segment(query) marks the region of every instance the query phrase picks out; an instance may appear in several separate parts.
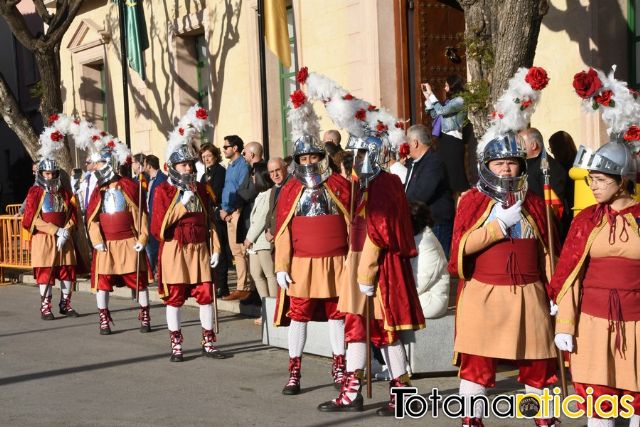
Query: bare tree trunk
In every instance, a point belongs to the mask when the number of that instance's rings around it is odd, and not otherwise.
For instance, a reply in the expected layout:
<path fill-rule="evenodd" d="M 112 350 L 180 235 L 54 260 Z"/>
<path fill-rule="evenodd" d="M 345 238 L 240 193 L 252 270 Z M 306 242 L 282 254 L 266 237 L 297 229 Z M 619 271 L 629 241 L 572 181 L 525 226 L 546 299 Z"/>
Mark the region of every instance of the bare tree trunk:
<path fill-rule="evenodd" d="M 482 137 L 489 124 L 488 118 L 494 103 L 504 91 L 509 80 L 519 67 L 532 67 L 541 22 L 548 9 L 547 0 L 459 0 L 464 10 L 466 23 L 465 38 L 467 49 L 467 63 L 470 76 L 470 87 L 477 91 L 487 90 L 485 101 L 471 107 L 469 111 L 469 119 L 473 125 L 476 137 Z"/>

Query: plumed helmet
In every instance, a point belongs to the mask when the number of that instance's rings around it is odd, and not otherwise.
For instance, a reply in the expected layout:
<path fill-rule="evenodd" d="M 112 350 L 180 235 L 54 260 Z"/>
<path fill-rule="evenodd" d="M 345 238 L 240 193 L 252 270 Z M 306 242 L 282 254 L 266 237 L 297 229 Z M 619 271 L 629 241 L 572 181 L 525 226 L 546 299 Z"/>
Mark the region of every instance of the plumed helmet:
<path fill-rule="evenodd" d="M 365 188 L 371 180 L 377 176 L 382 169 L 381 164 L 381 160 L 383 145 L 383 141 L 380 137 L 372 136 L 356 137 L 351 135 L 345 149 L 354 150 L 354 158 L 355 160 L 354 169 L 359 179 L 361 187 Z M 357 150 L 366 150 L 365 156 L 361 159 L 357 154 Z"/>
<path fill-rule="evenodd" d="M 308 134 L 302 136 L 295 141 L 293 150 L 294 172 L 294 176 L 304 185 L 309 188 L 316 187 L 326 180 L 331 174 L 331 170 L 329 166 L 328 157 L 325 149 L 323 145 L 316 136 Z M 320 161 L 316 163 L 300 164 L 300 157 L 303 155 L 317 155 L 321 157 Z"/>
<path fill-rule="evenodd" d="M 508 206 L 519 200 L 524 200 L 527 190 L 526 150 L 522 138 L 517 134 L 510 131 L 487 142 L 478 158 L 478 167 L 479 179 L 477 185 L 479 190 L 495 200 L 503 204 Z M 500 160 L 503 159 L 516 159 L 520 165 L 520 174 L 515 177 L 502 177 L 492 172 L 489 167 L 489 163 L 494 160 Z"/>
<path fill-rule="evenodd" d="M 577 153 L 574 163 L 574 167 L 586 169 L 591 171 L 620 176 L 633 182 L 637 182 L 637 175 L 638 169 L 635 157 L 627 143 L 617 138 L 598 148 L 595 152 L 586 147 L 581 145 Z"/>
<path fill-rule="evenodd" d="M 40 186 L 46 190 L 55 192 L 59 189 L 61 185 L 59 169 L 59 166 L 56 160 L 49 158 L 43 158 L 38 164 L 36 178 L 36 185 Z M 44 178 L 43 172 L 51 172 L 54 174 L 53 178 L 49 179 Z"/>

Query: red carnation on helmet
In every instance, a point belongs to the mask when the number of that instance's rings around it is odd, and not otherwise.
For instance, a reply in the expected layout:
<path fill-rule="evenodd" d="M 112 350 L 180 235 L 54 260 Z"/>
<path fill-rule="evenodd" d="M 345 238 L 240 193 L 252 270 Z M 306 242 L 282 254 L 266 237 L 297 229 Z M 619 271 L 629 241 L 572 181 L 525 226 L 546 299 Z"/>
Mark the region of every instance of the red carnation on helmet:
<path fill-rule="evenodd" d="M 358 110 L 357 110 L 354 116 L 356 119 L 364 121 L 366 117 L 366 110 L 362 108 Z"/>
<path fill-rule="evenodd" d="M 341 98 L 344 100 L 352 100 L 354 97 L 349 93 L 348 93 Z"/>
<path fill-rule="evenodd" d="M 640 141 L 640 127 L 636 126 L 637 125 L 633 125 L 628 128 L 624 135 L 624 140 L 629 141 Z"/>
<path fill-rule="evenodd" d="M 197 118 L 201 120 L 205 120 L 208 118 L 208 114 L 206 110 L 204 108 L 201 108 L 197 109 L 195 114 Z"/>
<path fill-rule="evenodd" d="M 369 105 L 367 108 L 368 111 L 376 111 L 377 109 L 377 107 L 373 105 Z"/>
<path fill-rule="evenodd" d="M 524 99 L 521 103 L 520 110 L 524 110 L 530 106 L 532 105 L 532 101 L 529 99 Z"/>
<path fill-rule="evenodd" d="M 543 89 L 548 85 L 549 79 L 547 73 L 543 68 L 539 67 L 531 67 L 525 77 L 525 80 L 534 90 L 539 91 Z"/>
<path fill-rule="evenodd" d="M 377 124 L 376 125 L 376 131 L 380 133 L 386 132 L 388 129 L 387 125 L 386 125 L 382 122 L 378 120 Z"/>
<path fill-rule="evenodd" d="M 306 66 L 301 68 L 298 72 L 296 76 L 296 80 L 300 85 L 305 84 L 307 79 L 309 75 L 308 69 Z"/>
<path fill-rule="evenodd" d="M 107 145 L 108 147 L 113 149 L 114 147 L 115 149 L 115 142 L 112 140 L 108 142 Z"/>
<path fill-rule="evenodd" d="M 77 125 L 79 125 L 81 123 L 80 119 L 77 118 L 72 121 Z"/>
<path fill-rule="evenodd" d="M 403 158 L 408 156 L 410 152 L 410 148 L 409 144 L 405 142 L 406 143 L 402 143 L 399 147 L 399 153 L 400 157 L 404 157 Z"/>
<path fill-rule="evenodd" d="M 55 113 L 52 113 L 48 118 L 48 124 L 51 125 L 59 119 L 59 115 Z"/>
<path fill-rule="evenodd" d="M 615 107 L 615 103 L 612 98 L 613 94 L 614 93 L 610 90 L 606 90 L 594 97 L 594 101 L 598 104 L 609 107 Z"/>
<path fill-rule="evenodd" d="M 179 133 L 182 137 L 184 134 L 184 130 L 181 126 L 178 130 Z"/>
<path fill-rule="evenodd" d="M 100 138 L 99 136 L 94 134 L 94 135 L 91 136 L 92 141 L 95 142 L 99 140 Z"/>
<path fill-rule="evenodd" d="M 405 123 L 400 121 L 395 123 L 395 127 L 401 129 L 405 129 Z"/>
<path fill-rule="evenodd" d="M 300 90 L 295 90 L 290 96 L 291 101 L 295 109 L 296 108 L 297 109 L 307 101 L 307 98 L 304 92 Z"/>
<path fill-rule="evenodd" d="M 103 138 L 104 137 L 108 135 L 107 134 L 105 131 L 101 131 L 100 134 Z"/>
<path fill-rule="evenodd" d="M 573 86 L 576 92 L 581 98 L 586 99 L 592 96 L 602 87 L 602 83 L 598 76 L 597 72 L 591 67 L 587 72 L 582 71 L 574 75 Z"/>
<path fill-rule="evenodd" d="M 60 141 L 64 138 L 63 134 L 56 130 L 57 131 L 52 132 L 50 138 L 51 136 L 51 140 L 56 142 Z"/>

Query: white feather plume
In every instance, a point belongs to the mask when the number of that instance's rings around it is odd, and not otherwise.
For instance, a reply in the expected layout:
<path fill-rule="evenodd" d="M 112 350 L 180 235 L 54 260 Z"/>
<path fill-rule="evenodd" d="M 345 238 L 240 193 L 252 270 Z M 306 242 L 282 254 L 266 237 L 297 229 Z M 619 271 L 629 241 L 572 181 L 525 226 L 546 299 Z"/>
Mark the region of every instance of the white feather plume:
<path fill-rule="evenodd" d="M 168 135 L 167 140 L 166 159 L 169 159 L 171 155 L 181 147 L 187 145 L 194 145 L 193 139 L 198 133 L 203 131 L 207 126 L 212 126 L 208 119 L 208 115 L 205 109 L 197 104 L 190 108 L 179 120 L 177 125 Z"/>
<path fill-rule="evenodd" d="M 320 127 L 319 122 L 319 118 L 315 112 L 311 103 L 307 100 L 296 109 L 290 99 L 288 102 L 287 121 L 292 125 L 292 139 L 295 141 L 306 135 L 312 136 L 319 140 Z"/>

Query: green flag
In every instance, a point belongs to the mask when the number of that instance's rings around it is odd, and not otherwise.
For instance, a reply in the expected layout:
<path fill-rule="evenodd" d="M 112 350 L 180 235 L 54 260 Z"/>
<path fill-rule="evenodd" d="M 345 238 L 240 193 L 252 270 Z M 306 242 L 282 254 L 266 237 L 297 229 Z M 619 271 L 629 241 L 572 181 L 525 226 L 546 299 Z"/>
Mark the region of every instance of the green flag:
<path fill-rule="evenodd" d="M 142 1 L 140 0 L 115 0 L 113 2 L 124 1 L 125 7 L 125 14 L 124 21 L 126 36 L 126 40 L 127 58 L 129 67 L 137 71 L 141 78 L 145 80 L 144 56 L 143 51 L 149 48 L 149 43 L 147 34 Z"/>

